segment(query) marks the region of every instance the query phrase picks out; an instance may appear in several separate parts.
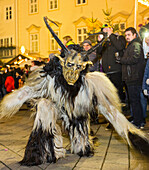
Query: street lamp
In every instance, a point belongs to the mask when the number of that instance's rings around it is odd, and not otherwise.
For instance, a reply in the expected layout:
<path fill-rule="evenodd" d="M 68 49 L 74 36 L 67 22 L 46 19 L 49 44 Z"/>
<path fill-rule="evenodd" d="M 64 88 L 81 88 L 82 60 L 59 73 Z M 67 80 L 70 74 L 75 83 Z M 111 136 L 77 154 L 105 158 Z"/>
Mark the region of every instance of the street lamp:
<path fill-rule="evenodd" d="M 21 46 L 21 50 L 20 48 L 22 54 L 25 54 L 25 47 L 23 46 Z"/>

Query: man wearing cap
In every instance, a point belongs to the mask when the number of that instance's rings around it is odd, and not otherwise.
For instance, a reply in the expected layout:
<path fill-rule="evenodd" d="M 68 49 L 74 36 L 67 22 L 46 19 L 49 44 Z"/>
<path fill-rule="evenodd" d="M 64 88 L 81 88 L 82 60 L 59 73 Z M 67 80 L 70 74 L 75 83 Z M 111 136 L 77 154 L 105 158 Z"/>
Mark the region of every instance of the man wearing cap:
<path fill-rule="evenodd" d="M 126 41 L 124 37 L 125 36 L 119 36 L 113 33 L 113 30 L 110 25 L 106 24 L 104 24 L 101 30 L 105 35 L 106 33 L 108 38 L 107 41 L 103 44 L 105 45 L 100 45 L 97 49 L 96 53 L 99 54 L 101 54 L 102 58 L 102 62 L 103 72 L 105 72 L 111 81 L 115 86 L 118 90 L 119 94 L 119 96 L 122 102 L 125 98 L 125 96 L 123 92 L 122 75 L 122 69 L 121 64 L 116 62 L 115 60 L 115 56 L 120 56 L 120 58 L 123 54 L 123 50 L 124 50 L 126 45 Z M 98 38 L 99 43 L 102 39 L 101 34 L 99 34 L 98 37 Z"/>
<path fill-rule="evenodd" d="M 95 71 L 99 71 L 99 60 L 97 56 L 96 57 L 96 52 L 92 52 L 88 57 L 89 57 L 89 60 L 93 62 L 93 66 L 91 68 L 90 66 L 90 70 L 91 72 Z M 87 40 L 84 40 L 82 44 L 83 44 L 83 48 L 86 52 L 87 51 L 92 47 L 92 44 L 90 40 L 89 39 L 85 39 Z"/>

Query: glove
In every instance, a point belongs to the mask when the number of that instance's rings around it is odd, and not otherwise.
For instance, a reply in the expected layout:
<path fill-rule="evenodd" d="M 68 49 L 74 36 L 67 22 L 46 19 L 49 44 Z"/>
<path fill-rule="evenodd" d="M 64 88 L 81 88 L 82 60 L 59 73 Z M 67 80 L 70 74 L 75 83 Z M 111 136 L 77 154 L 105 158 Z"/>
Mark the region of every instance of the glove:
<path fill-rule="evenodd" d="M 143 91 L 144 95 L 148 96 L 147 89 L 144 89 Z"/>
<path fill-rule="evenodd" d="M 149 85 L 149 79 L 147 79 L 146 82 L 147 85 Z"/>

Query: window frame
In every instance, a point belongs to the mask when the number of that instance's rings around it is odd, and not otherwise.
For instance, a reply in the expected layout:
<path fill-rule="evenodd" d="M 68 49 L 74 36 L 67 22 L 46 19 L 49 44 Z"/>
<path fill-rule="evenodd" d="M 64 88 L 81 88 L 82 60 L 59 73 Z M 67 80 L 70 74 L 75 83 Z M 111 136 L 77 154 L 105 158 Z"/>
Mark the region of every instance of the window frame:
<path fill-rule="evenodd" d="M 30 33 L 30 53 L 39 53 L 39 33 L 37 32 L 35 33 Z M 36 39 L 34 40 L 31 39 L 32 36 L 34 36 L 37 35 L 37 40 Z M 36 47 L 36 43 L 37 41 L 37 46 Z M 35 43 L 35 45 L 32 44 Z M 36 49 L 37 47 L 37 51 Z"/>
<path fill-rule="evenodd" d="M 35 3 L 36 2 L 31 3 L 31 1 L 36 1 L 34 0 L 29 0 L 29 14 L 37 14 L 39 10 L 39 6 L 38 3 L 40 1 L 36 0 L 38 2 Z M 37 5 L 36 7 L 35 9 L 35 5 Z M 33 11 L 30 10 L 33 9 Z M 37 11 L 34 10 L 37 9 Z"/>
<path fill-rule="evenodd" d="M 57 42 L 52 35 L 51 33 L 50 36 L 50 51 L 53 52 L 58 51 L 58 49 L 59 47 Z M 55 33 L 59 38 L 60 32 L 59 30 L 54 30 Z M 54 46 L 54 49 L 52 49 L 52 46 Z M 54 41 L 54 45 L 53 43 Z M 56 49 L 56 47 L 57 47 L 57 48 Z"/>
<path fill-rule="evenodd" d="M 82 26 L 84 27 L 78 27 L 76 28 L 77 32 L 77 43 L 79 44 L 84 41 L 87 37 L 87 33 L 88 29 L 87 26 Z M 81 38 L 82 36 L 83 38 L 82 37 L 80 42 L 79 40 L 79 38 L 78 31 L 79 29 L 84 30 L 82 29 L 86 29 L 86 33 L 84 34 L 81 33 Z M 84 37 L 85 35 L 86 37 L 85 39 Z"/>
<path fill-rule="evenodd" d="M 0 47 L 4 47 L 5 48 L 0 51 L 0 55 L 4 57 L 8 57 L 13 56 L 13 49 L 8 48 L 11 47 L 13 47 L 13 37 L 3 37 L 5 38 L 1 38 L 0 41 Z"/>
<path fill-rule="evenodd" d="M 126 28 L 126 22 L 121 22 L 120 21 L 119 26 L 120 31 L 124 31 Z M 124 24 L 124 29 L 121 29 L 121 24 Z"/>
<path fill-rule="evenodd" d="M 80 0 L 80 4 L 78 4 L 78 0 L 76 0 L 76 6 L 80 6 L 87 5 L 88 4 L 88 0 L 85 0 L 85 1 L 87 2 L 83 3 L 84 0 L 82 0 Z"/>
<path fill-rule="evenodd" d="M 59 9 L 59 0 L 48 0 L 48 11 L 54 11 Z M 50 2 L 55 2 L 53 1 L 57 1 L 57 8 L 50 8 Z M 55 4 L 54 3 L 54 5 L 55 5 Z"/>
<path fill-rule="evenodd" d="M 5 9 L 5 20 L 8 21 L 13 19 L 13 6 L 11 4 L 10 6 L 6 6 Z M 10 10 L 10 8 L 11 8 L 11 9 Z"/>

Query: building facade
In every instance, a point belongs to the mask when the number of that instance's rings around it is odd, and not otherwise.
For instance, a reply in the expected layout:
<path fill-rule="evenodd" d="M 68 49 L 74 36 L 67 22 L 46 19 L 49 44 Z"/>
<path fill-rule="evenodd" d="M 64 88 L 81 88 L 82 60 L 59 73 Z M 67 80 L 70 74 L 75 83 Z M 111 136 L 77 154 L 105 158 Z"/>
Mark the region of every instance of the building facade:
<path fill-rule="evenodd" d="M 117 24 L 122 32 L 126 27 L 130 26 L 134 26 L 134 17 L 135 5 L 134 0 L 128 0 L 130 1 L 122 0 L 109 0 L 105 1 L 95 0 L 25 0 L 0 0 L 0 59 L 5 62 L 19 54 L 21 46 L 24 46 L 26 50 L 25 53 L 31 56 L 35 57 L 48 58 L 49 54 L 53 53 L 58 52 L 60 48 L 51 35 L 46 27 L 42 17 L 46 16 L 55 22 L 58 25 L 50 24 L 53 29 L 61 40 L 64 36 L 69 35 L 72 37 L 74 42 L 79 44 L 86 38 L 88 37 L 88 32 L 99 31 L 103 23 L 105 23 L 105 19 L 106 17 L 103 10 L 111 9 L 111 18 L 113 26 Z M 146 5 L 138 4 L 137 19 L 137 24 L 143 23 L 144 17 L 149 17 L 149 10 Z"/>

